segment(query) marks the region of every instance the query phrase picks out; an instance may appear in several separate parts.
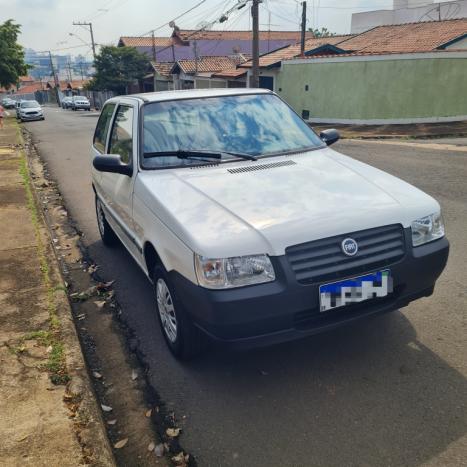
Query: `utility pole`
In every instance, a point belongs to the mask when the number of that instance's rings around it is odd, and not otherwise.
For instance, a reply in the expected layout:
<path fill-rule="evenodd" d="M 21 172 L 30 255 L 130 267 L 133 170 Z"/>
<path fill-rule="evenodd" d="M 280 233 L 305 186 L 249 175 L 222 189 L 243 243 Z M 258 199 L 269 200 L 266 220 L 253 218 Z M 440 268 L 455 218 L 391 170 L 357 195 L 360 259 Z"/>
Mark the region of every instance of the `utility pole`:
<path fill-rule="evenodd" d="M 93 32 L 92 23 L 90 22 L 73 22 L 73 25 L 84 26 L 89 27 L 89 32 L 90 30 L 92 48 L 93 56 L 93 61 L 95 67 L 96 61 L 96 53 L 94 37 Z M 92 97 L 94 108 L 96 108 L 97 110 L 96 101 L 96 97 L 94 89 L 92 92 Z M 99 106 L 100 108 L 100 103 Z"/>
<path fill-rule="evenodd" d="M 58 107 L 59 106 L 60 106 L 59 96 L 58 92 L 59 84 L 58 78 L 55 72 L 55 69 L 53 63 L 51 51 L 49 51 L 49 57 L 52 73 L 54 80 L 55 88 L 55 95 Z"/>
<path fill-rule="evenodd" d="M 71 83 L 72 79 L 72 72 L 71 65 L 70 61 L 68 61 L 66 66 L 67 66 L 69 80 Z"/>
<path fill-rule="evenodd" d="M 152 38 L 152 53 L 153 61 L 156 62 L 156 45 L 154 31 L 153 29 L 151 36 Z"/>
<path fill-rule="evenodd" d="M 301 41 L 300 54 L 303 58 L 304 55 L 305 49 L 305 44 L 306 24 L 306 1 L 302 1 L 302 12 L 301 33 Z"/>
<path fill-rule="evenodd" d="M 83 63 L 81 62 L 79 62 L 79 64 L 81 76 L 82 81 L 84 81 L 83 70 Z"/>
<path fill-rule="evenodd" d="M 93 54 L 94 62 L 96 58 L 96 52 L 94 39 L 93 32 L 92 23 L 84 22 L 73 22 L 73 25 L 81 26 L 85 26 L 89 28 L 90 33 L 91 37 L 91 41 Z"/>
<path fill-rule="evenodd" d="M 194 40 L 193 47 L 195 58 L 195 73 L 194 75 L 195 79 L 195 83 L 194 83 L 196 86 L 196 77 L 198 74 L 198 49 L 197 42 L 198 41 Z"/>
<path fill-rule="evenodd" d="M 250 87 L 255 88 L 259 88 L 259 4 L 261 0 L 252 0 L 251 14 L 252 16 L 252 74 L 250 83 Z"/>

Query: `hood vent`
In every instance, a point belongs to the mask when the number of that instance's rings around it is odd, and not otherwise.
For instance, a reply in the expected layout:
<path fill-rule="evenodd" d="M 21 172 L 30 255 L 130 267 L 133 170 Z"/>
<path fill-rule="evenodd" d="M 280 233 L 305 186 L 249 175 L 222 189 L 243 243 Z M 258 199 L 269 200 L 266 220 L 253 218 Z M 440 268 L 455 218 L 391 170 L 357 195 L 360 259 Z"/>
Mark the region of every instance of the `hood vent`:
<path fill-rule="evenodd" d="M 281 167 L 286 166 L 297 165 L 293 160 L 286 160 L 284 161 L 274 162 L 266 164 L 257 165 L 253 165 L 242 167 L 227 169 L 227 171 L 233 174 L 263 170 Z"/>

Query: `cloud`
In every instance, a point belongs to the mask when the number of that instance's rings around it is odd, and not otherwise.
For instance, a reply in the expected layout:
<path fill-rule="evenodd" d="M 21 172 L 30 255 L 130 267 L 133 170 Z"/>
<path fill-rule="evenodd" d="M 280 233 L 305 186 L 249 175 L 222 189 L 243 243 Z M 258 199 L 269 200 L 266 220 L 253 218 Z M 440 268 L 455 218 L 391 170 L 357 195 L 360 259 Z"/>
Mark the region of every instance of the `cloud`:
<path fill-rule="evenodd" d="M 59 0 L 17 0 L 18 5 L 19 7 L 30 8 L 44 8 L 51 9 L 55 8 L 58 4 Z"/>

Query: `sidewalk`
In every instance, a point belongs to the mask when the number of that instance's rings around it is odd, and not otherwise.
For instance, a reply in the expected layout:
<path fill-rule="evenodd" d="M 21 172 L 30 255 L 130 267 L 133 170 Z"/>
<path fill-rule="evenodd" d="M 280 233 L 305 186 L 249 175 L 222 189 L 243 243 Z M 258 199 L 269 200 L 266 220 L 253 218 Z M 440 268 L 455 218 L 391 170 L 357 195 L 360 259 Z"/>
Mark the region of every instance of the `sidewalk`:
<path fill-rule="evenodd" d="M 336 128 L 340 133 L 342 138 L 349 139 L 428 139 L 432 138 L 463 137 L 467 137 L 467 121 L 462 121 L 458 122 L 423 123 L 413 124 L 370 125 L 354 125 L 310 123 L 313 128 L 318 132 L 330 128 Z"/>
<path fill-rule="evenodd" d="M 17 125 L 12 118 L 5 121 L 5 129 L 0 132 L 0 253 L 0 465 L 66 466 L 89 465 L 110 466 L 114 464 L 111 452 L 88 378 L 78 339 L 76 335 L 66 294 L 41 216 L 36 209 L 33 193 L 30 186 L 26 159 L 21 147 L 22 142 Z"/>

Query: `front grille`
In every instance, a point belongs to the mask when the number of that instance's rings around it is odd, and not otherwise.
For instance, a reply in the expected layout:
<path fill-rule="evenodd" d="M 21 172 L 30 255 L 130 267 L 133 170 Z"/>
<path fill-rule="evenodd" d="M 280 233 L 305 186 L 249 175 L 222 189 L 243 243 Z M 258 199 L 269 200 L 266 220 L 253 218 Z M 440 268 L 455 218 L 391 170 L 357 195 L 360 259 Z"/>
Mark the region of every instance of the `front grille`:
<path fill-rule="evenodd" d="M 400 223 L 346 234 L 327 238 L 289 247 L 286 250 L 286 255 L 296 276 L 298 282 L 304 284 L 314 283 L 346 277 L 386 266 L 403 258 L 405 251 L 404 231 Z M 341 243 L 347 236 L 352 238 L 358 243 L 358 253 L 352 257 L 347 256 L 342 252 Z"/>

